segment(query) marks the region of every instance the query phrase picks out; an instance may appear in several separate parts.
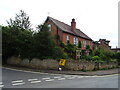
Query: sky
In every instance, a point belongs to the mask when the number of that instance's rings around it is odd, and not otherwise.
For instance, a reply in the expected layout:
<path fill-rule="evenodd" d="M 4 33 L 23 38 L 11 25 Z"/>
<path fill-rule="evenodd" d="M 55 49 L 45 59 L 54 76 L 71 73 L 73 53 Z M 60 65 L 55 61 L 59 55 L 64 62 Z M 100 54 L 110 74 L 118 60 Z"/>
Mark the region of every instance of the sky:
<path fill-rule="evenodd" d="M 71 19 L 74 18 L 75 18 L 76 22 L 76 27 L 82 31 L 95 41 L 98 41 L 101 37 L 101 39 L 105 39 L 110 40 L 110 46 L 112 46 L 112 48 L 116 48 L 116 45 L 118 48 L 118 4 L 119 0 L 1 0 L 0 3 L 0 25 L 7 25 L 6 19 L 7 20 L 11 19 L 10 18 L 14 19 L 15 15 L 18 14 L 19 14 L 20 10 L 24 10 L 30 18 L 31 24 L 32 22 L 32 27 L 34 28 L 38 25 L 44 23 L 45 19 L 46 21 L 47 16 L 49 16 L 65 23 L 69 25 L 71 24 Z"/>

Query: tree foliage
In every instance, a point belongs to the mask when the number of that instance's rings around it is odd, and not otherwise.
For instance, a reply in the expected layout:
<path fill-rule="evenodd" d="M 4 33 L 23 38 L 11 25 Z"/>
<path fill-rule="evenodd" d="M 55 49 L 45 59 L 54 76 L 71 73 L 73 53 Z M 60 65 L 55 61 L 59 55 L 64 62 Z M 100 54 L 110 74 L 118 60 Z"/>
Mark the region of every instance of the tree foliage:
<path fill-rule="evenodd" d="M 9 27 L 5 26 L 7 27 L 2 27 L 2 45 L 3 53 L 2 51 L 3 55 L 3 59 L 5 59 L 13 55 L 17 56 L 26 57 L 27 57 L 30 51 L 31 46 L 32 42 L 32 32 L 28 30 L 21 29 L 19 28 Z"/>
<path fill-rule="evenodd" d="M 38 28 L 38 33 L 35 33 L 33 39 L 34 37 L 34 50 L 36 51 L 33 51 L 38 53 L 33 57 L 37 57 L 42 59 L 45 58 L 62 58 L 63 52 L 63 50 L 58 47 L 53 41 L 50 35 L 49 29 L 47 25 L 45 24 L 43 25 L 38 25 L 37 30 Z"/>
<path fill-rule="evenodd" d="M 22 10 L 21 9 L 19 14 L 16 14 L 15 19 L 16 20 L 14 20 L 10 18 L 10 21 L 7 21 L 8 25 L 11 27 L 15 27 L 19 28 L 26 29 L 30 30 L 32 25 L 31 24 L 29 19 L 29 15 L 28 17 L 27 14 Z"/>
<path fill-rule="evenodd" d="M 3 39 L 2 37 L 3 41 L 2 43 L 3 49 L 3 61 L 4 59 L 3 63 L 6 63 L 6 59 L 11 56 L 17 56 L 21 58 L 30 58 L 28 59 L 37 58 L 42 59 L 55 58 L 53 59 L 65 58 L 66 56 L 61 48 L 56 45 L 51 38 L 48 26 L 46 25 L 38 25 L 38 30 L 39 28 L 38 32 L 32 32 L 31 30 L 20 28 L 16 26 L 2 26 L 2 31 Z"/>

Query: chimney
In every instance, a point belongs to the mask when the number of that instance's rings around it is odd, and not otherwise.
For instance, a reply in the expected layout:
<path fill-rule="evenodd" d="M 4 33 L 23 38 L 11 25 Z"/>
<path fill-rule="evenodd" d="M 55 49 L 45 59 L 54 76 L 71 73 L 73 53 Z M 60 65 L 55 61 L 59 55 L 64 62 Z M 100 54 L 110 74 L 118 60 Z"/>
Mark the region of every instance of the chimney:
<path fill-rule="evenodd" d="M 71 24 L 71 29 L 72 31 L 76 30 L 76 23 L 74 18 L 73 17 Z"/>

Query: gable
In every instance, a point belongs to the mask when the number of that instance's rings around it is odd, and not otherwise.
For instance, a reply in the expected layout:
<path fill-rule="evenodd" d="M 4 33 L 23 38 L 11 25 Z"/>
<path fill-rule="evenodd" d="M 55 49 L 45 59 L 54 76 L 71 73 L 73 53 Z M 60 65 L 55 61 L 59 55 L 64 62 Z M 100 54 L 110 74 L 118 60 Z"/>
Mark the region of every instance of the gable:
<path fill-rule="evenodd" d="M 60 30 L 66 33 L 72 34 L 72 35 L 86 39 L 93 41 L 92 40 L 92 39 L 85 34 L 79 29 L 74 30 L 74 33 L 71 29 L 71 26 L 66 24 L 65 23 L 52 18 L 53 17 L 47 17 L 46 23 L 48 20 L 49 20 L 53 22 Z"/>

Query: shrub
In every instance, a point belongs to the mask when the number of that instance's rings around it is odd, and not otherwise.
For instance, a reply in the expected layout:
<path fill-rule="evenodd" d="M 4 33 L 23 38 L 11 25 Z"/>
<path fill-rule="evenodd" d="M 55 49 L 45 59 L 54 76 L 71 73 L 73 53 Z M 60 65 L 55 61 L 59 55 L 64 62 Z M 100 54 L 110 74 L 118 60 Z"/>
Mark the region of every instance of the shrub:
<path fill-rule="evenodd" d="M 88 60 L 92 60 L 92 57 L 90 55 L 88 56 L 83 55 L 81 58 L 82 59 Z"/>
<path fill-rule="evenodd" d="M 119 64 L 120 62 L 120 52 L 116 52 L 118 53 L 115 53 L 115 57 L 117 60 Z"/>
<path fill-rule="evenodd" d="M 93 56 L 92 59 L 94 61 L 100 60 L 100 57 L 98 56 Z"/>
<path fill-rule="evenodd" d="M 65 48 L 65 44 L 61 41 L 60 42 L 60 46 L 64 48 Z"/>
<path fill-rule="evenodd" d="M 106 61 L 111 61 L 109 60 L 113 59 L 114 54 L 110 49 L 103 47 L 99 46 L 95 51 L 94 49 L 94 56 L 98 56 L 101 60 Z"/>

